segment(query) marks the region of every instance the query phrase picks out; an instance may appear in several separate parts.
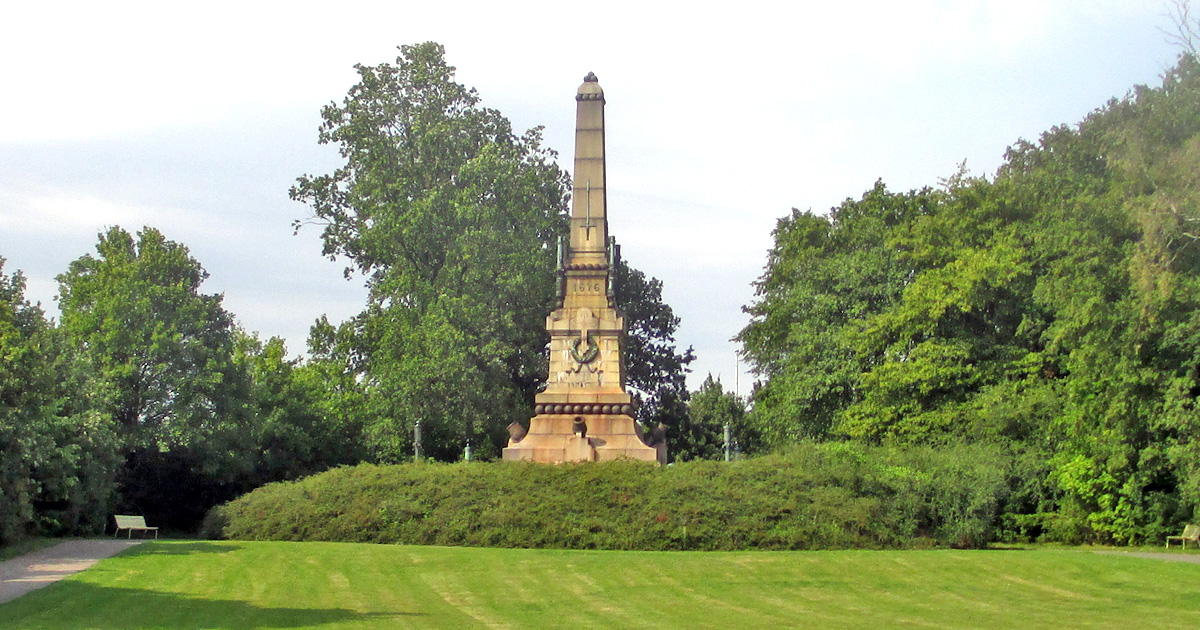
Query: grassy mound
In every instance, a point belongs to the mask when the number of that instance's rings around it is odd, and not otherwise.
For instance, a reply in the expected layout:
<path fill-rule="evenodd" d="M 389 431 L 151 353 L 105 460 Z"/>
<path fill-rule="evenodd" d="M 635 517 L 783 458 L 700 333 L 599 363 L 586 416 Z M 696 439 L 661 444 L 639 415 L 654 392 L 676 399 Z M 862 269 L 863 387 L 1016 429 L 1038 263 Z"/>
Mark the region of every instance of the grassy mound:
<path fill-rule="evenodd" d="M 1006 491 L 1003 456 L 981 447 L 897 451 L 836 444 L 798 448 L 788 453 L 736 462 L 687 462 L 664 468 L 632 462 L 554 466 L 503 463 L 372 465 L 339 468 L 293 482 L 270 484 L 211 511 L 204 528 L 209 537 L 248 540 L 333 541 L 537 548 L 657 550 L 697 550 L 958 547 L 980 546 L 988 542 L 998 505 Z"/>

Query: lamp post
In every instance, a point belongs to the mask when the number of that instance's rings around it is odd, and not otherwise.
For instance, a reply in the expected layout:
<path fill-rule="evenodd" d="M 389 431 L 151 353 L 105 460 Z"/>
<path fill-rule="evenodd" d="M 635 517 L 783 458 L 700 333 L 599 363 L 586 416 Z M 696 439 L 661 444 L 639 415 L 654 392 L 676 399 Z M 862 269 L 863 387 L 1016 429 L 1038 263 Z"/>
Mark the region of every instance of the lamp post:
<path fill-rule="evenodd" d="M 414 426 L 414 461 L 419 462 L 422 460 L 422 448 L 421 441 L 422 437 L 421 432 L 421 424 L 420 420 L 417 420 Z"/>

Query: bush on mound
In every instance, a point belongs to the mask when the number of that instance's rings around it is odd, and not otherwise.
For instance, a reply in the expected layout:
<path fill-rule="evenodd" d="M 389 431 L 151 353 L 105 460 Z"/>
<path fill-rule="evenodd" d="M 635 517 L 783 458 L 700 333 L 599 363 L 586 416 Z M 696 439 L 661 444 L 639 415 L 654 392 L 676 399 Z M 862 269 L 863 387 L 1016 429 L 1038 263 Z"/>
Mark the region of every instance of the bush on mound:
<path fill-rule="evenodd" d="M 979 546 L 989 541 L 994 520 L 1007 489 L 1005 476 L 1008 460 L 999 452 L 984 446 L 898 450 L 843 444 L 804 445 L 781 454 L 728 463 L 699 461 L 663 467 L 634 462 L 564 465 L 486 463 L 371 465 L 339 468 L 293 482 L 272 483 L 211 511 L 205 521 L 205 533 L 211 537 L 247 540 L 334 541 L 537 548 L 672 550 L 790 549 Z"/>

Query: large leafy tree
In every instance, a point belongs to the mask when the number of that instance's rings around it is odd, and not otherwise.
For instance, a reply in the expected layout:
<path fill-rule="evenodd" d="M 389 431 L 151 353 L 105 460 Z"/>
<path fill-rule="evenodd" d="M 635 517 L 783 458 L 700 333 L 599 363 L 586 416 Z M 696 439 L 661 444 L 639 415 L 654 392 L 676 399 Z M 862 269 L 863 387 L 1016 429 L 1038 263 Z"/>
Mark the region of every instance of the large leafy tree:
<path fill-rule="evenodd" d="M 99 391 L 95 382 L 38 307 L 24 299 L 24 278 L 18 273 L 8 276 L 0 275 L 0 546 L 30 534 L 93 534 L 101 530 L 115 495 L 115 477 L 119 462 L 116 435 L 111 421 L 93 408 Z"/>
<path fill-rule="evenodd" d="M 751 367 L 764 382 L 754 395 L 756 425 L 768 445 L 779 446 L 804 438 L 824 438 L 834 431 L 846 404 L 862 399 L 861 375 L 883 359 L 881 351 L 864 348 L 859 342 L 859 323 L 896 303 L 906 283 L 911 281 L 913 268 L 885 238 L 895 227 L 934 210 L 941 197 L 929 190 L 896 195 L 879 182 L 859 200 L 848 200 L 825 216 L 795 210 L 777 223 L 766 270 L 756 285 L 757 301 L 744 309 L 752 316 L 751 322 L 738 336 Z"/>
<path fill-rule="evenodd" d="M 372 457 L 388 462 L 410 457 L 414 424 L 421 422 L 425 454 L 444 460 L 457 457 L 468 440 L 482 456 L 497 455 L 507 423 L 529 419 L 533 397 L 546 378 L 544 319 L 554 304 L 553 264 L 556 240 L 566 232 L 567 175 L 554 163 L 554 154 L 541 146 L 540 128 L 517 135 L 501 113 L 482 106 L 477 92 L 458 83 L 440 45 L 433 42 L 402 47 L 394 64 L 358 66 L 359 80 L 342 103 L 323 108 L 319 142 L 337 145 L 346 163 L 330 174 L 302 176 L 291 190 L 292 198 L 310 205 L 311 217 L 301 222 L 321 225 L 325 255 L 346 257 L 365 278 L 370 293 L 364 312 L 337 327 L 321 321 L 313 328 L 314 356 L 339 385 L 340 413 L 363 413 L 363 434 Z M 665 352 L 654 336 L 669 343 L 677 321 L 661 301 L 661 290 L 639 273 L 630 275 L 630 308 L 656 320 L 642 327 L 646 361 L 666 361 L 663 367 L 630 368 L 634 385 L 652 398 L 659 392 L 658 377 L 682 383 L 682 376 L 661 377 L 664 370 L 679 372 L 689 359 Z"/>
<path fill-rule="evenodd" d="M 541 324 L 553 297 L 553 284 L 533 282 L 553 263 L 553 242 L 562 232 L 565 176 L 540 144 L 540 129 L 517 136 L 501 113 L 481 106 L 475 91 L 453 81 L 454 68 L 446 64 L 440 44 L 403 46 L 395 64 L 357 67 L 360 78 L 341 105 L 325 106 L 319 141 L 337 145 L 346 163 L 331 174 L 301 177 L 291 192 L 293 198 L 310 204 L 313 221 L 322 225 L 325 254 L 346 256 L 367 280 L 369 295 L 366 310 L 346 325 L 373 401 L 365 433 L 377 458 L 394 461 L 410 454 L 408 438 L 416 421 L 422 422 L 427 453 L 440 458 L 453 457 L 469 439 L 486 448 L 506 424 L 527 414 L 527 401 L 543 376 Z"/>
<path fill-rule="evenodd" d="M 84 349 L 97 374 L 112 394 L 109 406 L 129 449 L 205 446 L 222 437 L 242 419 L 238 389 L 242 388 L 232 362 L 233 318 L 221 305 L 221 296 L 201 294 L 198 289 L 208 274 L 183 245 L 166 239 L 157 229 L 146 227 L 135 237 L 117 226 L 100 234 L 95 256 L 88 254 L 72 262 L 67 272 L 58 276 L 63 330 Z"/>
<path fill-rule="evenodd" d="M 192 527 L 212 504 L 228 499 L 244 488 L 255 462 L 249 380 L 233 359 L 234 339 L 233 317 L 221 306 L 221 295 L 200 294 L 199 287 L 208 274 L 183 245 L 166 239 L 157 229 L 146 227 L 135 237 L 117 226 L 100 233 L 95 255 L 86 255 L 72 262 L 67 272 L 59 276 L 62 331 L 82 355 L 105 395 L 100 409 L 113 420 L 119 437 L 117 451 L 126 459 L 119 478 L 121 507 L 147 514 L 168 527 Z"/>

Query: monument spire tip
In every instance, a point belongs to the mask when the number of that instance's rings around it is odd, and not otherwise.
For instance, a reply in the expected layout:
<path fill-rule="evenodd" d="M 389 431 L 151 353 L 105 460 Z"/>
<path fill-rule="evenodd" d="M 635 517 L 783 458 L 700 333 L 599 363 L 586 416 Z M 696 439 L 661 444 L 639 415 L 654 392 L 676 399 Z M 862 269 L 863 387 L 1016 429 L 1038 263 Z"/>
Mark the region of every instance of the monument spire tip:
<path fill-rule="evenodd" d="M 594 72 L 590 72 L 584 77 L 584 81 L 579 88 L 576 97 L 578 101 L 598 101 L 602 103 L 604 99 L 603 91 Z"/>

